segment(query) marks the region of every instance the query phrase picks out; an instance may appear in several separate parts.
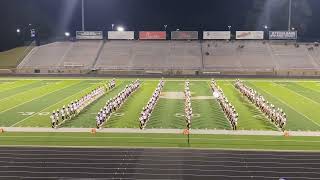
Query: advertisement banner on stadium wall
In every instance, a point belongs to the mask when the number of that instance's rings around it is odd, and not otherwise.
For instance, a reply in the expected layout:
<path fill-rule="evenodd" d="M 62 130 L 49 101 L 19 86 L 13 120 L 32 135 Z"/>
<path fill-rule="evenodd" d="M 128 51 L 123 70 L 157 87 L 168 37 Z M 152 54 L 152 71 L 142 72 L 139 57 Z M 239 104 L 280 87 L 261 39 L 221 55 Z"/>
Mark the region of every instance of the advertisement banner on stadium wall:
<path fill-rule="evenodd" d="M 142 40 L 165 40 L 166 38 L 166 32 L 164 31 L 140 31 L 139 34 L 139 39 Z"/>
<path fill-rule="evenodd" d="M 231 34 L 230 31 L 204 31 L 203 34 L 203 39 L 214 39 L 218 40 L 229 39 L 231 38 Z"/>
<path fill-rule="evenodd" d="M 236 39 L 260 39 L 258 40 L 264 39 L 264 31 L 236 31 Z"/>
<path fill-rule="evenodd" d="M 269 31 L 269 39 L 274 40 L 296 40 L 297 38 L 297 31 Z"/>
<path fill-rule="evenodd" d="M 83 40 L 102 40 L 103 38 L 103 32 L 101 31 L 76 31 L 76 39 Z"/>
<path fill-rule="evenodd" d="M 171 34 L 171 39 L 176 40 L 197 40 L 198 38 L 198 32 L 196 31 L 172 31 Z"/>
<path fill-rule="evenodd" d="M 116 40 L 133 40 L 134 38 L 134 31 L 108 31 L 108 39 L 113 40 L 111 39 Z"/>

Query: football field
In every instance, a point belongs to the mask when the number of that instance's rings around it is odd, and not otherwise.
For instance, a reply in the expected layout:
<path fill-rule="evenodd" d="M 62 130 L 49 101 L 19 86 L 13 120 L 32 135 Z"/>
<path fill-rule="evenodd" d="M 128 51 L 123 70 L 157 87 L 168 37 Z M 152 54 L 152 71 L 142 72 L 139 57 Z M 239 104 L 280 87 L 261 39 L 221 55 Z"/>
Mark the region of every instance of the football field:
<path fill-rule="evenodd" d="M 21 78 L 2 78 L 0 81 L 0 127 L 50 127 L 50 117 L 51 112 L 58 109 L 74 100 L 78 99 L 98 86 L 107 82 L 111 79 L 86 78 L 88 79 L 72 79 L 50 78 L 46 79 L 34 78 L 23 79 Z M 287 115 L 288 119 L 286 130 L 295 131 L 320 131 L 320 83 L 315 80 L 295 80 L 273 79 L 245 79 L 245 83 L 259 92 L 270 102 L 276 106 L 282 108 Z M 160 98 L 151 116 L 146 128 L 184 129 L 186 125 L 184 117 L 184 81 L 187 79 L 165 79 L 165 85 Z M 231 130 L 230 125 L 218 103 L 213 97 L 210 87 L 210 79 L 190 79 L 191 82 L 190 87 L 192 95 L 192 106 L 193 110 L 192 129 L 222 129 Z M 239 92 L 233 85 L 235 79 L 216 79 L 218 84 L 223 90 L 228 99 L 235 107 L 239 115 L 238 129 L 243 130 L 269 130 L 278 131 L 278 129 L 252 104 L 244 97 Z M 105 125 L 105 128 L 139 128 L 139 118 L 142 108 L 146 105 L 158 83 L 160 79 L 148 79 L 141 79 L 142 85 L 137 91 L 133 93 L 120 109 L 112 115 Z M 75 118 L 62 124 L 61 127 L 80 128 L 91 128 L 95 127 L 95 117 L 98 111 L 103 107 L 107 100 L 115 96 L 127 85 L 135 79 L 117 79 L 115 88 L 90 105 Z"/>

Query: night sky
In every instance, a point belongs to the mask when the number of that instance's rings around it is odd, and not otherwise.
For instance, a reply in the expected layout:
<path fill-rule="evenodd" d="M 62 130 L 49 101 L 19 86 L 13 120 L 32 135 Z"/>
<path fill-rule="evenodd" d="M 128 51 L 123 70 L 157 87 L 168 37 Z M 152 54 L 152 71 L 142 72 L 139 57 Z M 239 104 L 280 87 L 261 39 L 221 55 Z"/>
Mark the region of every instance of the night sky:
<path fill-rule="evenodd" d="M 111 29 L 111 24 L 121 25 L 125 26 L 127 30 L 164 30 L 163 25 L 168 24 L 168 30 L 174 30 L 178 28 L 182 30 L 227 30 L 227 25 L 232 25 L 233 30 L 262 30 L 264 24 L 267 24 L 273 30 L 286 30 L 287 26 L 288 10 L 288 0 L 86 0 L 85 6 L 86 10 L 86 30 L 101 30 L 105 31 Z M 18 45 L 18 40 L 16 30 L 18 28 L 24 29 L 30 22 L 33 27 L 37 28 L 42 39 L 63 35 L 63 32 L 68 31 L 73 32 L 81 29 L 81 0 L 1 0 L 0 5 L 1 30 L 0 31 L 0 51 L 12 48 Z M 320 0 L 293 0 L 293 26 L 299 30 L 299 37 L 320 39 Z"/>

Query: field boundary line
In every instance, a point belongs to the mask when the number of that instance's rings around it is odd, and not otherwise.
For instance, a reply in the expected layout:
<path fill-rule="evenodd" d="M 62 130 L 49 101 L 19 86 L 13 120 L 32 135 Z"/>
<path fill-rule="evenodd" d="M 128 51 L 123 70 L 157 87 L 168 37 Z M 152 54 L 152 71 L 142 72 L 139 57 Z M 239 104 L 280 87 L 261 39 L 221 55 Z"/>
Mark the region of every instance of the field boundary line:
<path fill-rule="evenodd" d="M 1 115 L 2 113 L 10 110 L 22 105 L 33 101 L 41 98 L 45 96 L 61 90 L 72 86 L 79 83 L 83 81 L 82 79 L 80 82 L 69 85 L 64 87 L 57 90 L 55 90 L 51 92 L 45 94 L 41 96 L 39 96 L 30 100 L 19 104 L 15 106 L 0 112 Z M 48 84 L 47 86 L 49 86 Z M 45 87 L 44 85 L 43 87 Z"/>
<path fill-rule="evenodd" d="M 263 91 L 268 94 L 274 98 L 278 100 L 282 103 L 284 104 L 293 110 L 297 113 L 301 115 L 315 124 L 319 127 L 320 127 L 320 123 L 319 125 L 317 122 L 315 122 L 311 119 L 302 113 L 301 113 L 291 106 L 287 103 L 282 100 L 283 99 L 278 98 L 267 91 L 262 89 L 263 88 L 257 88 L 260 89 L 262 91 Z"/>
<path fill-rule="evenodd" d="M 23 119 L 20 121 L 10 126 L 11 127 L 13 127 L 18 124 L 25 121 L 30 118 L 33 117 L 38 113 L 43 112 L 43 111 L 49 109 L 47 108 L 51 108 L 51 107 L 56 105 L 67 99 L 82 93 L 87 90 L 93 87 L 95 85 L 91 85 L 91 86 L 77 93 L 72 95 L 73 96 L 67 97 L 61 100 L 56 103 L 49 106 L 41 110 L 36 113 L 35 113 L 32 115 Z M 73 84 L 76 85 L 78 84 Z M 83 82 L 82 80 L 81 82 Z"/>
<path fill-rule="evenodd" d="M 304 96 L 299 93 L 294 91 L 295 90 L 292 90 L 289 88 L 285 86 L 282 86 L 276 83 L 272 83 L 275 84 L 278 86 L 286 89 L 299 96 L 300 96 L 305 99 L 309 100 L 314 103 L 320 105 L 320 103 L 315 101 L 312 99 L 308 97 Z"/>
<path fill-rule="evenodd" d="M 8 89 L 3 89 L 5 90 L 1 89 L 0 88 L 0 93 L 5 92 L 3 91 L 8 91 L 13 89 L 23 87 L 23 86 L 37 82 L 36 80 L 32 80 L 35 82 L 28 83 L 24 85 L 13 87 L 12 87 Z M 15 80 L 13 81 L 19 83 L 19 81 L 24 81 L 22 80 Z M 28 81 L 32 81 L 30 80 L 24 80 L 27 82 Z"/>
<path fill-rule="evenodd" d="M 262 114 L 264 113 L 251 102 L 250 101 L 249 99 L 242 94 L 241 93 L 238 89 L 237 90 L 232 82 L 228 82 L 237 93 L 241 98 L 242 99 L 254 109 L 260 114 L 253 115 L 256 116 L 264 117 L 262 118 L 265 120 L 260 120 L 256 118 L 254 119 L 257 119 L 259 121 L 266 121 L 270 128 L 277 130 L 277 132 L 281 132 L 281 130 L 279 130 L 279 128 L 274 125 L 276 124 L 271 123 L 271 122 L 265 114 Z M 240 122 L 240 117 L 238 121 Z"/>
<path fill-rule="evenodd" d="M 86 107 L 87 109 L 90 108 L 89 106 L 92 105 L 98 101 L 102 99 L 111 92 L 113 92 L 115 88 L 116 88 L 123 84 L 123 81 L 119 81 L 122 83 L 120 83 L 110 90 L 109 90 L 104 94 L 90 104 L 90 105 Z M 66 123 L 64 122 L 71 121 L 73 120 L 71 119 L 66 119 L 62 121 L 58 126 L 58 128 L 64 127 L 62 126 Z M 81 113 L 81 112 L 76 116 L 73 118 L 78 118 L 82 115 L 87 114 L 85 113 Z"/>
<path fill-rule="evenodd" d="M 315 91 L 320 93 L 320 90 L 313 88 L 305 86 L 301 84 L 297 84 L 300 86 L 310 90 Z M 320 87 L 320 86 L 319 85 L 319 87 Z"/>
<path fill-rule="evenodd" d="M 33 88 L 32 88 L 28 90 L 15 94 L 12 95 L 4 98 L 2 99 L 0 99 L 0 103 L 3 101 L 9 99 L 7 98 L 12 98 L 18 95 L 29 92 L 29 91 L 44 87 L 48 85 L 50 84 L 48 84 L 46 85 L 41 86 Z M 29 85 L 36 83 L 36 80 L 34 83 L 26 84 Z M 44 80 L 40 80 L 39 82 L 43 81 Z M 24 86 L 19 86 L 21 87 L 16 87 L 19 88 Z M 15 89 L 14 87 L 13 89 Z"/>
<path fill-rule="evenodd" d="M 283 136 L 282 132 L 275 131 L 243 130 L 239 130 L 235 131 L 231 130 L 217 130 L 195 129 L 191 129 L 189 133 L 196 135 L 196 134 L 203 135 L 240 135 L 273 136 Z M 148 134 L 182 134 L 183 129 L 149 129 L 141 130 L 137 128 L 105 128 L 101 129 L 97 129 L 97 133 L 127 133 Z M 61 128 L 55 129 L 51 128 L 23 127 L 1 127 L 6 132 L 87 132 L 87 133 L 91 132 L 92 128 Z M 320 131 L 288 131 L 290 136 L 320 136 Z"/>

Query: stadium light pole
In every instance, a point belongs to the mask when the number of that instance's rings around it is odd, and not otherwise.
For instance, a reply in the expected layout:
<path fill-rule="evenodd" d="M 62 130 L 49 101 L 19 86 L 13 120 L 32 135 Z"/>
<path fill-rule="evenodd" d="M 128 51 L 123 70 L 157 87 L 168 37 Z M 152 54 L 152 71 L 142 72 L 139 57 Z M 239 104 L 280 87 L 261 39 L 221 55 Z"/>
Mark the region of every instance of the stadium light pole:
<path fill-rule="evenodd" d="M 288 21 L 288 31 L 291 31 L 291 23 L 292 9 L 292 0 L 289 0 L 289 5 L 288 9 L 289 7 Z"/>
<path fill-rule="evenodd" d="M 82 0 L 82 31 L 85 31 L 85 25 L 84 14 L 85 16 L 84 7 L 84 0 Z"/>

